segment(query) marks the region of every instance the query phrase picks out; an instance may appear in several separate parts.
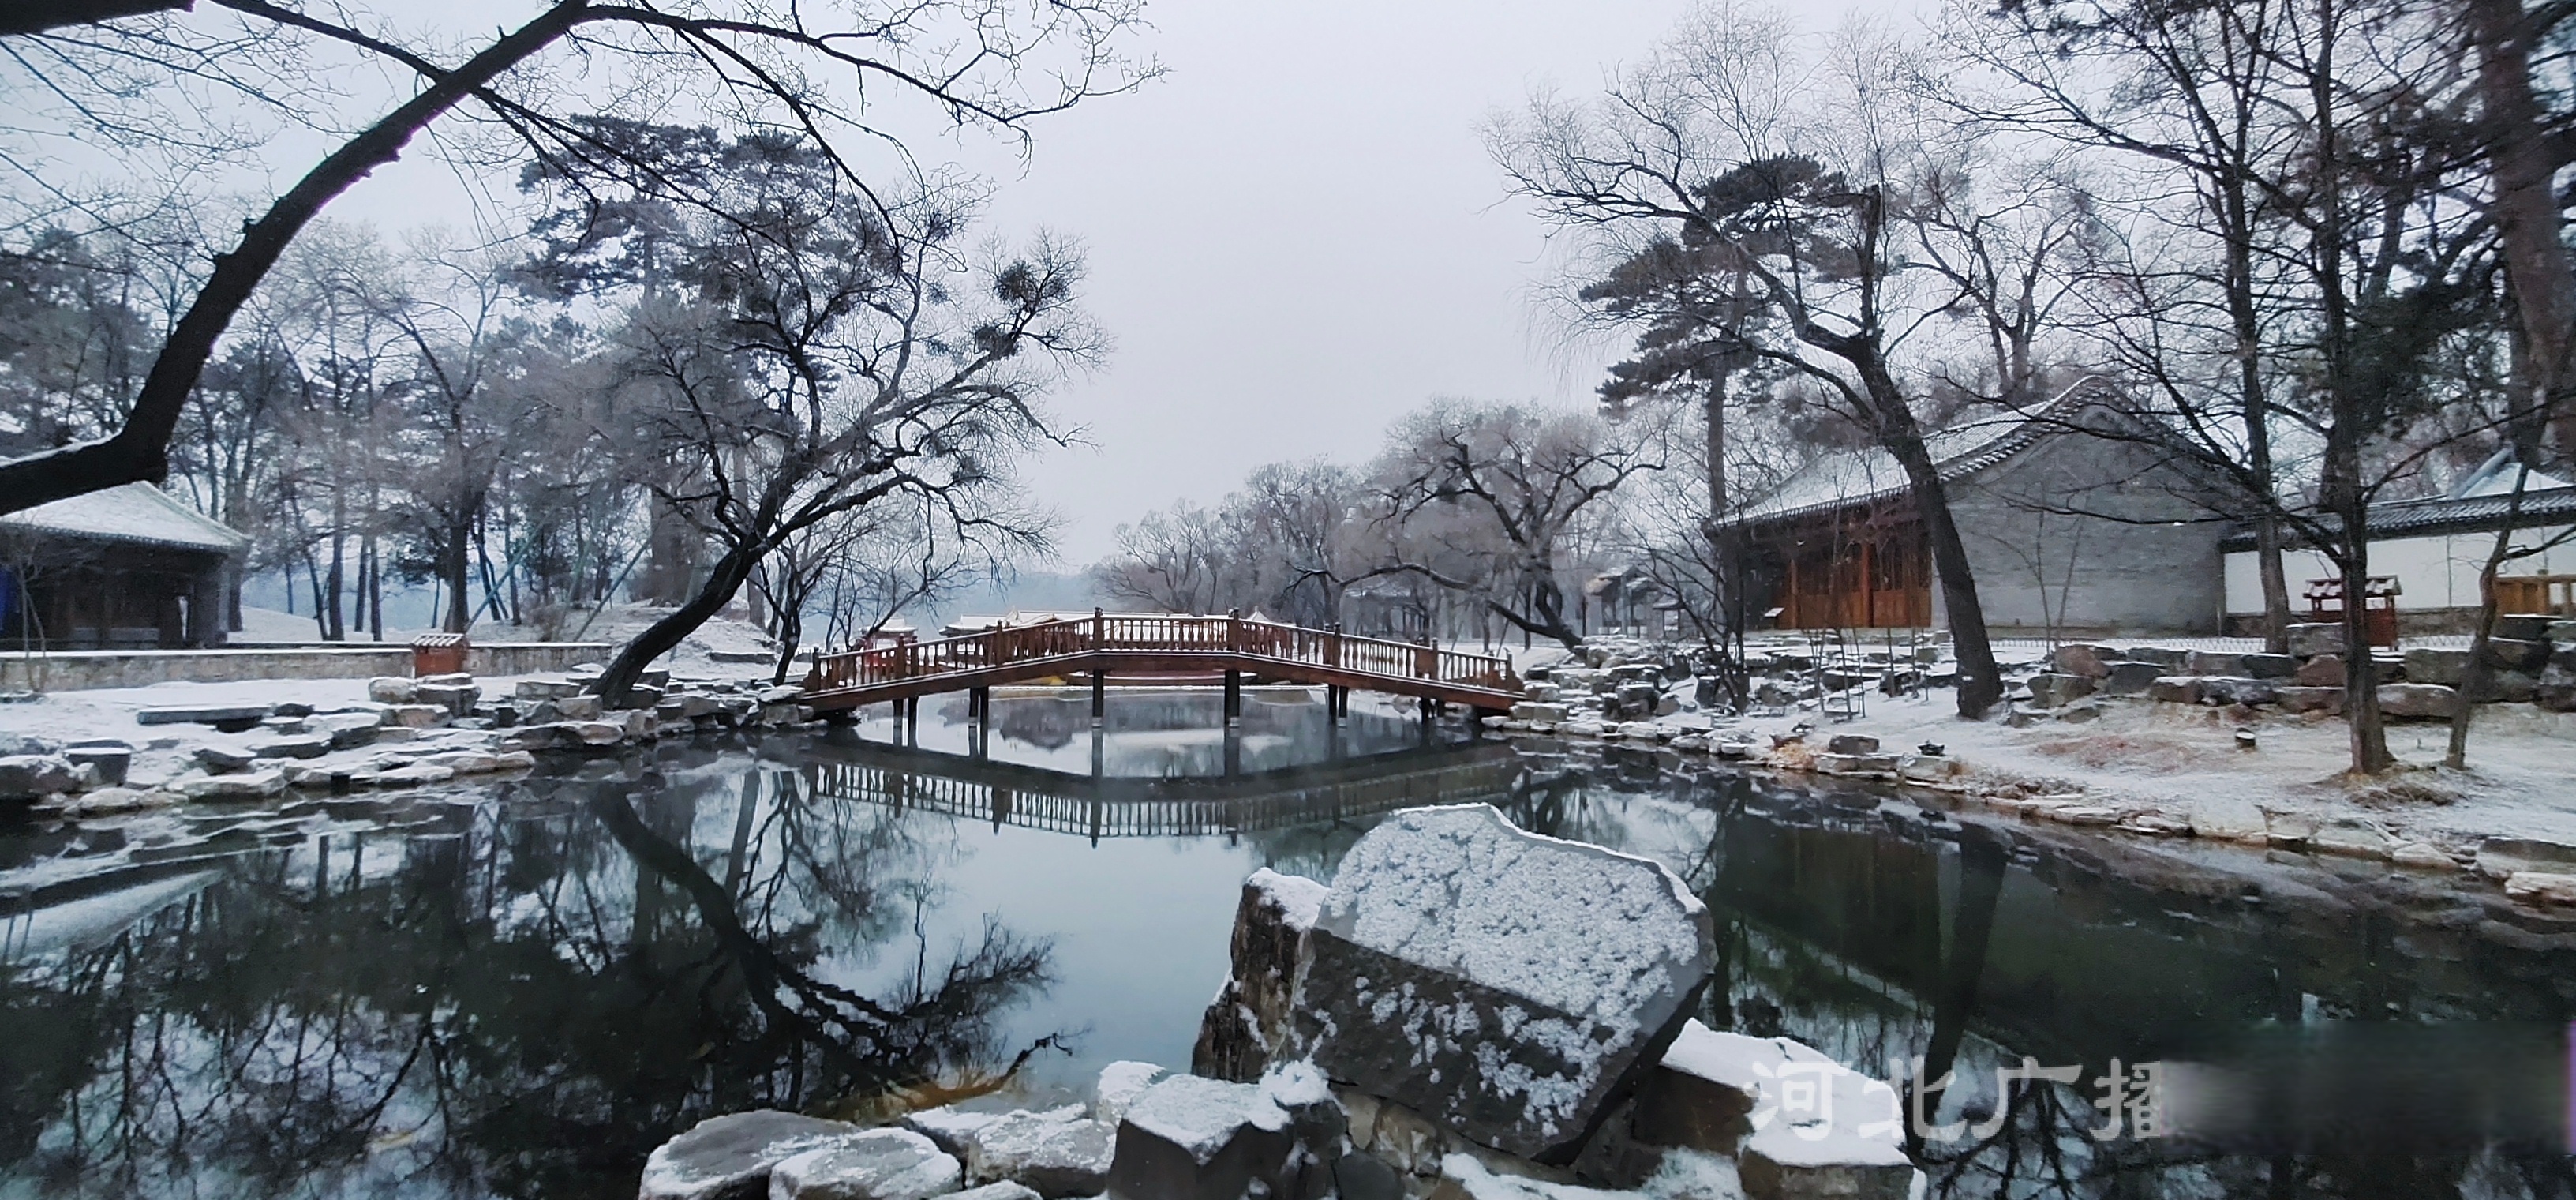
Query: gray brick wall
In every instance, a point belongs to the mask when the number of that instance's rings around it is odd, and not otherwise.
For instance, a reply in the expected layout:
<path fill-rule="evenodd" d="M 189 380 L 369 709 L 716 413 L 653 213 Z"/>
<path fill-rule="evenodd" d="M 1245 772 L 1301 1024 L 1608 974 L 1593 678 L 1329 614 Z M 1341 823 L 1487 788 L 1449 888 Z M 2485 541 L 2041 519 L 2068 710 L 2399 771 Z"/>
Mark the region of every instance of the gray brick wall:
<path fill-rule="evenodd" d="M 2224 601 L 2220 531 L 2189 481 L 2141 447 L 2107 439 L 2071 434 L 2052 437 L 1990 469 L 1951 485 L 1951 503 L 1991 631 L 2037 635 L 2053 623 L 2064 633 L 2217 633 Z"/>

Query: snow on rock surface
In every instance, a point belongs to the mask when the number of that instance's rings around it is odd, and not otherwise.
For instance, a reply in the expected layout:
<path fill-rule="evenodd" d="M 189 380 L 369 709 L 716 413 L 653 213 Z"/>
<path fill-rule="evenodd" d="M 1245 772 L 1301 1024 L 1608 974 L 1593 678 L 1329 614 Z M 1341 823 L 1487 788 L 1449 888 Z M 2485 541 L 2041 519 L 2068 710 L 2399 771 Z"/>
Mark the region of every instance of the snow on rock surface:
<path fill-rule="evenodd" d="M 1747 1119 L 1753 1130 L 1738 1153 L 1744 1186 L 1755 1197 L 1827 1195 L 1895 1199 L 1909 1194 L 1916 1172 L 1901 1148 L 1902 1112 L 1899 1097 L 1889 1085 L 1843 1066 L 1817 1050 L 1787 1038 L 1761 1038 L 1712 1030 L 1692 1019 L 1677 1036 L 1661 1062 L 1664 1069 L 1748 1093 L 1755 1098 Z M 1658 1093 L 1651 1089 L 1640 1097 L 1641 1108 Z"/>
<path fill-rule="evenodd" d="M 1049 1112 L 1015 1110 L 977 1128 L 967 1139 L 966 1167 L 969 1180 L 979 1184 L 1005 1180 L 1015 1180 L 1049 1197 L 1097 1195 L 1104 1188 L 1112 1160 L 1114 1126 L 1061 1111 Z"/>
<path fill-rule="evenodd" d="M 1650 859 L 1522 832 L 1488 804 L 1411 809 L 1361 839 L 1343 860 L 1318 923 L 1353 943 L 1562 1010 L 1616 1025 L 1647 1009 L 1657 997 L 1688 989 L 1697 977 L 1679 978 L 1674 965 L 1705 961 L 1712 945 L 1703 906 L 1669 870 Z"/>
<path fill-rule="evenodd" d="M 771 1171 L 767 1190 L 768 1200 L 925 1200 L 954 1193 L 962 1183 L 962 1164 L 918 1133 L 898 1128 L 878 1128 L 851 1134 L 779 1161 Z"/>
<path fill-rule="evenodd" d="M 1100 1072 L 1095 1089 L 1093 1116 L 1100 1121 L 1114 1125 L 1121 1120 L 1136 1100 L 1167 1075 L 1165 1069 L 1156 1064 L 1138 1061 L 1112 1062 Z"/>
<path fill-rule="evenodd" d="M 1286 1128 L 1287 1116 L 1257 1086 L 1184 1075 L 1165 1079 L 1146 1090 L 1127 1112 L 1125 1121 L 1189 1153 L 1200 1165 L 1208 1162 L 1245 1127 L 1274 1132 Z"/>
<path fill-rule="evenodd" d="M 1415 809 L 1396 815 L 1363 837 L 1345 857 L 1312 933 L 1298 991 L 1298 1044 L 1330 1078 L 1411 1108 L 1480 1144 L 1545 1163 L 1570 1161 L 1614 1094 L 1651 1049 L 1673 1034 L 1707 975 L 1714 952 L 1708 913 L 1671 872 L 1651 860 L 1522 832 L 1488 805 Z"/>
<path fill-rule="evenodd" d="M 708 1119 L 654 1150 L 647 1159 L 639 1189 L 639 1200 L 749 1200 L 766 1194 L 772 1169 L 783 1160 L 859 1132 L 858 1126 L 771 1110 L 758 1110 Z"/>
<path fill-rule="evenodd" d="M 962 1155 L 976 1132 L 1000 1119 L 1001 1114 L 960 1110 L 951 1105 L 913 1112 L 903 1117 L 901 1123 L 903 1127 L 925 1136 L 942 1149 L 954 1154 Z"/>
<path fill-rule="evenodd" d="M 1284 923 L 1291 928 L 1301 931 L 1311 929 L 1316 923 L 1330 890 L 1325 884 L 1304 877 L 1283 874 L 1263 866 L 1246 879 L 1246 887 L 1267 897 L 1280 909 Z"/>

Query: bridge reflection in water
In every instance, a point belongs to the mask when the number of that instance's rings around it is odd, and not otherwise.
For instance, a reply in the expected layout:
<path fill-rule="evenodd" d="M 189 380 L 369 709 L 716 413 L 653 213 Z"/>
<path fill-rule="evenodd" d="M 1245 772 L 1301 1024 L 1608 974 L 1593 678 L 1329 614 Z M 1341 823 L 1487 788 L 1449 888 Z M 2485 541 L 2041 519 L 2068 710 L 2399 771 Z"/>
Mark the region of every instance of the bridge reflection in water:
<path fill-rule="evenodd" d="M 808 760 L 816 797 L 869 803 L 901 811 L 926 811 L 989 823 L 1101 838 L 1223 835 L 1368 816 L 1425 804 L 1507 801 L 1522 769 L 1510 745 L 1498 742 L 1459 743 L 1272 769 L 1201 776 L 1127 777 L 1073 772 L 850 739 L 835 739 L 815 747 Z"/>

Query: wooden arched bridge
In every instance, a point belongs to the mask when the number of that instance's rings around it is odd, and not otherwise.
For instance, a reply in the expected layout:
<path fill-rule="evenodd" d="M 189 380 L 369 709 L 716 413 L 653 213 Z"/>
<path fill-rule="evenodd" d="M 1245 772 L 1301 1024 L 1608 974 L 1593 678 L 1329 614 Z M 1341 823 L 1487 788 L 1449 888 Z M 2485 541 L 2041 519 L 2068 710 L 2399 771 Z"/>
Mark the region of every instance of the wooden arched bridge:
<path fill-rule="evenodd" d="M 827 713 L 962 689 L 976 694 L 975 715 L 985 688 L 1040 679 L 1089 676 L 1097 718 L 1107 678 L 1115 673 L 1224 678 L 1229 719 L 1240 714 L 1240 688 L 1245 677 L 1326 686 L 1336 717 L 1347 712 L 1347 695 L 1354 690 L 1385 692 L 1492 712 L 1506 711 L 1522 694 L 1507 659 L 1232 616 L 1095 614 L 1091 616 L 1000 628 L 965 636 L 818 655 L 805 683 L 802 702 Z"/>

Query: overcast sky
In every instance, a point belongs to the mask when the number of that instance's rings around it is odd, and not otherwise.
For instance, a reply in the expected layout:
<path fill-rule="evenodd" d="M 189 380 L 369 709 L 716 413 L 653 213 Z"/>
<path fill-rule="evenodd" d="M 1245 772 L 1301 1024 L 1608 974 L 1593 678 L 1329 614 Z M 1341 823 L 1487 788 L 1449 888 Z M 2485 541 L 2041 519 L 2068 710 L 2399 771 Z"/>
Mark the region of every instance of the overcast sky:
<path fill-rule="evenodd" d="M 1588 94 L 1615 62 L 1636 57 L 1687 9 L 1683 0 L 1161 0 L 1148 8 L 1155 29 L 1140 44 L 1169 70 L 1133 94 L 1094 100 L 1038 123 L 1027 163 L 986 154 L 974 165 L 1001 175 L 992 219 L 1013 235 L 1043 226 L 1080 238 L 1090 250 L 1089 306 L 1117 343 L 1107 368 L 1059 393 L 1054 411 L 1085 430 L 1090 446 L 1055 452 L 1027 470 L 1035 498 L 1062 511 L 1061 567 L 1080 567 L 1111 550 L 1115 526 L 1180 498 L 1213 504 L 1261 462 L 1325 455 L 1356 462 L 1371 453 L 1392 418 L 1436 395 L 1560 405 L 1585 403 L 1610 347 L 1568 347 L 1532 301 L 1548 274 L 1544 229 L 1505 190 L 1476 133 L 1485 115 L 1545 83 Z M 447 217 L 400 169 L 349 196 L 336 214 L 398 229 Z M 1910 15 L 1921 7 L 1906 0 L 1855 0 L 1868 11 Z M 1819 24 L 1839 20 L 1844 2 L 1805 8 Z"/>

